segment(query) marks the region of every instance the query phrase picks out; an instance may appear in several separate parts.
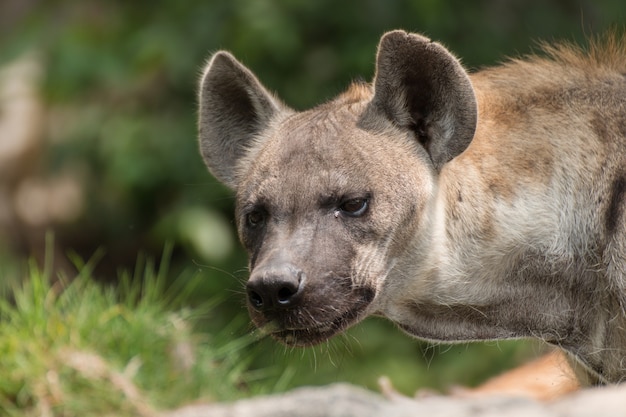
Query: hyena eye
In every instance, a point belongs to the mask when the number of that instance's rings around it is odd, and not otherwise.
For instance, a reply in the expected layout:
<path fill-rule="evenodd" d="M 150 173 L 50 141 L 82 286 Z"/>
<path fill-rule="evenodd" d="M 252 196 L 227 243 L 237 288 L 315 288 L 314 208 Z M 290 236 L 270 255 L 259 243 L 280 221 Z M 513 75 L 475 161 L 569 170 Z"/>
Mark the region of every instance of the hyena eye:
<path fill-rule="evenodd" d="M 350 199 L 342 203 L 339 207 L 339 209 L 342 213 L 352 217 L 359 217 L 365 214 L 368 208 L 369 204 L 369 198 L 353 198 L 355 199 Z"/>
<path fill-rule="evenodd" d="M 261 226 L 265 223 L 266 213 L 262 210 L 256 209 L 246 214 L 246 222 L 249 227 L 256 228 Z"/>

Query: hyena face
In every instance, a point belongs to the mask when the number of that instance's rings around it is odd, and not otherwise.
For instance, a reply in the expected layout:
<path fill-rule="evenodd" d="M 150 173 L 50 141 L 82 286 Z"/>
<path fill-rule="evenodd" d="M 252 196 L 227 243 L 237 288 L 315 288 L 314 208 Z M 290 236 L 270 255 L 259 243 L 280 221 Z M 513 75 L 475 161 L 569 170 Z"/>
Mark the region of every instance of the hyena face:
<path fill-rule="evenodd" d="M 364 106 L 359 103 L 345 103 L 289 116 L 263 134 L 263 144 L 237 189 L 237 219 L 240 238 L 250 255 L 251 274 L 247 287 L 250 314 L 256 325 L 265 328 L 284 343 L 303 345 L 320 342 L 340 331 L 366 314 L 395 258 L 417 225 L 416 213 L 423 210 L 428 197 L 432 176 L 426 168 L 417 173 L 410 165 L 424 165 L 423 157 L 411 140 L 405 135 L 386 151 L 381 145 L 389 141 L 384 136 L 357 128 L 358 116 Z M 386 162 L 390 156 L 395 162 L 391 166 Z M 383 183 L 378 179 L 382 174 L 387 180 Z"/>
<path fill-rule="evenodd" d="M 475 121 L 475 105 L 468 79 L 455 59 L 441 47 L 422 38 L 397 32 L 388 35 L 380 45 L 375 95 L 369 85 L 356 84 L 336 100 L 306 112 L 298 113 L 291 111 L 266 92 L 251 73 L 226 52 L 219 52 L 213 56 L 203 76 L 200 99 L 201 150 L 211 172 L 238 192 L 236 215 L 240 239 L 249 253 L 251 274 L 247 286 L 249 312 L 255 324 L 286 344 L 309 345 L 323 341 L 378 309 L 376 301 L 387 276 L 400 256 L 410 248 L 431 200 L 436 172 L 441 165 L 465 147 L 471 137 Z M 397 80 L 395 71 L 411 67 L 413 63 L 398 60 L 406 48 L 418 49 L 424 71 L 437 74 L 442 79 L 432 80 L 429 74 L 408 72 L 406 79 Z M 442 146 L 434 140 L 444 143 L 454 137 L 455 146 Z M 412 98 L 398 93 L 404 84 Z M 415 54 L 408 54 L 405 61 L 416 60 Z M 435 90 L 446 94 L 446 98 L 432 94 Z M 406 98 L 415 101 L 406 106 Z"/>

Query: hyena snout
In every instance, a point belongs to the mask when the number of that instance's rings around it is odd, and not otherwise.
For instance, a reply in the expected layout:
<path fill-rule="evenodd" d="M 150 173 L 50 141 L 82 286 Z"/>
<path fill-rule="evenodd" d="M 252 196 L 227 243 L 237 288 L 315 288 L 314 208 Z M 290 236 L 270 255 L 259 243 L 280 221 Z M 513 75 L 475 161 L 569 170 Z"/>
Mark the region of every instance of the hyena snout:
<path fill-rule="evenodd" d="M 246 286 L 249 305 L 257 311 L 262 312 L 278 309 L 285 309 L 297 306 L 300 304 L 304 287 L 305 275 L 303 271 L 291 264 L 287 263 L 273 265 L 268 265 L 254 271 L 250 277 Z"/>

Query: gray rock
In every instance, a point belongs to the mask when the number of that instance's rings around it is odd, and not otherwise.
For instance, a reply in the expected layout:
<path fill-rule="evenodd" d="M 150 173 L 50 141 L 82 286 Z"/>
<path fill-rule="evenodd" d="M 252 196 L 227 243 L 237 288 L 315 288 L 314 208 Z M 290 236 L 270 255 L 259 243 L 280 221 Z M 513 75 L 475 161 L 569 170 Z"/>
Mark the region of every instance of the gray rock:
<path fill-rule="evenodd" d="M 406 397 L 394 396 L 390 399 L 364 389 L 346 384 L 335 384 L 330 386 L 301 388 L 282 394 L 264 396 L 227 403 L 189 406 L 166 413 L 162 417 L 406 417 L 413 416 L 444 417 L 529 417 L 581 417 L 585 416 L 602 417 L 626 417 L 626 385 L 584 390 L 551 403 L 542 403 L 528 399 L 499 397 L 463 398 L 447 396 L 439 396 L 416 399 Z"/>

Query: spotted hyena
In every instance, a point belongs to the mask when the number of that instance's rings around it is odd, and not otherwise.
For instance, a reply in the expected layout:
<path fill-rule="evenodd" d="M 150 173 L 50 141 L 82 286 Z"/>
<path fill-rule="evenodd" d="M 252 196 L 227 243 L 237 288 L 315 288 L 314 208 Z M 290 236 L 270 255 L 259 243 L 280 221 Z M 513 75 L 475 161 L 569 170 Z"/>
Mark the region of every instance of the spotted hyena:
<path fill-rule="evenodd" d="M 406 332 L 422 339 L 450 342 L 535 337 L 562 348 L 581 365 L 586 383 L 618 382 L 626 378 L 626 42 L 615 35 L 591 43 L 586 52 L 569 45 L 545 47 L 543 56 L 533 56 L 469 75 L 445 47 L 420 35 L 397 31 L 384 34 L 378 48 L 375 77 L 371 84 L 357 83 L 332 101 L 304 112 L 293 111 L 268 92 L 248 69 L 227 52 L 213 54 L 202 76 L 199 98 L 200 150 L 212 174 L 237 192 L 236 216 L 239 235 L 250 256 L 250 276 L 247 286 L 248 306 L 254 324 L 285 344 L 303 346 L 322 342 L 371 314 L 385 316 Z"/>

